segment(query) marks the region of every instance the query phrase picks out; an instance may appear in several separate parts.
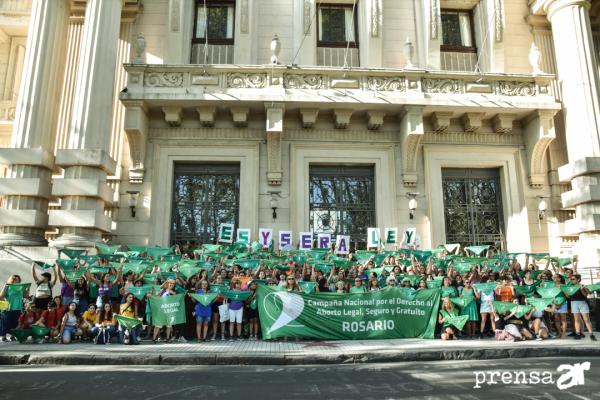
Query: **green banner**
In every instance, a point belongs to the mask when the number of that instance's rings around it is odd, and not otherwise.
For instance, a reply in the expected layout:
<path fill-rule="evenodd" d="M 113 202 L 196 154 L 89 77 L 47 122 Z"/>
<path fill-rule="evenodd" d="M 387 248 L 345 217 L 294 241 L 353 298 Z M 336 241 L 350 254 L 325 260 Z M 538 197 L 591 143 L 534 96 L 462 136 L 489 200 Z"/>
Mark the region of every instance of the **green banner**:
<path fill-rule="evenodd" d="M 186 322 L 184 294 L 179 294 L 163 297 L 153 297 L 149 298 L 153 325 L 160 327 L 163 326 L 172 326 Z"/>
<path fill-rule="evenodd" d="M 356 339 L 433 338 L 439 304 L 440 290 L 423 289 L 410 296 L 398 288 L 388 288 L 363 294 L 330 296 L 326 294 L 306 294 L 299 292 L 280 291 L 261 284 L 258 288 L 258 308 L 263 336 L 266 340 L 285 336 L 324 339 Z"/>

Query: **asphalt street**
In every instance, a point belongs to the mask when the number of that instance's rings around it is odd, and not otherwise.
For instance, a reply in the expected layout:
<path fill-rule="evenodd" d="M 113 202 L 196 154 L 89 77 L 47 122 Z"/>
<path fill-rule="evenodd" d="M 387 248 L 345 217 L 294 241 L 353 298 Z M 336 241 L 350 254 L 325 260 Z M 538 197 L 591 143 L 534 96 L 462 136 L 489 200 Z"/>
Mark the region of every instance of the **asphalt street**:
<path fill-rule="evenodd" d="M 475 361 L 449 361 L 379 364 L 300 366 L 108 366 L 22 366 L 0 367 L 0 400 L 55 399 L 75 398 L 84 400 L 107 399 L 149 400 L 170 399 L 240 399 L 262 400 L 273 399 L 415 399 L 423 400 L 446 399 L 456 400 L 499 399 L 563 400 L 568 399 L 600 399 L 600 357 L 587 359 L 563 358 L 536 358 Z M 560 365 L 586 362 L 590 363 L 590 370 L 584 371 L 583 384 L 560 391 L 557 385 L 563 372 L 556 371 Z M 545 382 L 533 383 L 535 374 L 544 378 Z M 575 382 L 565 378 L 564 384 Z"/>

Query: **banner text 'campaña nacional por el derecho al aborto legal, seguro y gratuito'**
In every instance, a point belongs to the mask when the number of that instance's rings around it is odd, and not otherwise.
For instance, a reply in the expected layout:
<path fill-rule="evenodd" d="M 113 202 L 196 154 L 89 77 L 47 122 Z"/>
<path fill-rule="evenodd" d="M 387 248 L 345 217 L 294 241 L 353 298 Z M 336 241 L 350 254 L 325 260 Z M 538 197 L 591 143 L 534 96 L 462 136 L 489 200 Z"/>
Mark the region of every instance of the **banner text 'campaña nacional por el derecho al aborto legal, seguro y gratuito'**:
<path fill-rule="evenodd" d="M 300 337 L 304 338 L 349 340 L 356 339 L 433 338 L 437 317 L 440 298 L 440 291 L 436 289 L 424 289 L 409 293 L 399 288 L 391 288 L 359 294 L 347 294 L 325 293 L 306 294 L 301 292 L 291 292 L 263 285 L 258 285 L 258 307 L 262 331 L 264 339 L 273 339 L 281 337 Z"/>

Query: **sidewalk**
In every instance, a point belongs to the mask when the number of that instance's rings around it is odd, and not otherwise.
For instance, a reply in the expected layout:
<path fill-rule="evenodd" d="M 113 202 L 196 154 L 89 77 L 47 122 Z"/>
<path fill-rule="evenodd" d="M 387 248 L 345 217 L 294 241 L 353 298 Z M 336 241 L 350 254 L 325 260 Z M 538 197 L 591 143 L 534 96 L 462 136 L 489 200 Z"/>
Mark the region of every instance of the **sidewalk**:
<path fill-rule="evenodd" d="M 158 343 L 144 342 L 136 347 L 117 344 L 101 345 L 78 343 L 69 345 L 49 344 L 21 344 L 14 342 L 0 343 L 0 365 L 29 365 L 52 364 L 75 365 L 275 365 L 330 364 L 384 362 L 487 359 L 566 356 L 583 357 L 600 356 L 600 345 L 587 338 L 582 340 L 558 339 L 512 343 L 495 341 L 491 339 L 477 340 L 457 340 L 453 341 L 410 339 L 360 341 L 238 341 L 230 342 L 226 341 L 174 343 Z"/>

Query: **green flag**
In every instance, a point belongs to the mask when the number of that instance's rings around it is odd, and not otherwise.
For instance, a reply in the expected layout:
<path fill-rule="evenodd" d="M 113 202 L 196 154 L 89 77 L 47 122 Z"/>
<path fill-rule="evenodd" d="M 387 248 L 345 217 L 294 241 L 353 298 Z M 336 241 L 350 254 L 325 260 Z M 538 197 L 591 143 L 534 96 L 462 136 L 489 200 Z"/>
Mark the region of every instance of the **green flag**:
<path fill-rule="evenodd" d="M 127 317 L 117 314 L 115 314 L 115 318 L 119 323 L 120 326 L 125 329 L 132 329 L 136 327 L 137 326 L 142 324 L 142 321 L 136 318 L 131 318 Z"/>
<path fill-rule="evenodd" d="M 117 251 L 118 251 L 121 246 L 122 245 L 103 245 L 98 244 L 96 247 L 98 254 L 113 254 Z"/>
<path fill-rule="evenodd" d="M 247 299 L 252 293 L 251 291 L 246 291 L 228 290 L 224 290 L 223 292 L 222 290 L 222 295 L 226 298 L 232 301 L 243 301 Z"/>
<path fill-rule="evenodd" d="M 158 327 L 165 326 L 172 326 L 186 322 L 184 294 L 177 294 L 164 297 L 150 297 L 148 301 L 150 305 L 153 324 Z"/>
<path fill-rule="evenodd" d="M 457 329 L 461 330 L 465 327 L 464 326 L 468 320 L 469 316 L 467 315 L 463 315 L 459 316 L 452 316 L 446 317 L 446 322 L 451 325 L 455 326 Z"/>
<path fill-rule="evenodd" d="M 155 287 L 151 284 L 146 284 L 148 285 L 130 287 L 125 289 L 126 292 L 129 293 L 133 294 L 139 301 L 143 300 L 147 293 L 151 293 Z"/>
<path fill-rule="evenodd" d="M 507 302 L 495 301 L 493 302 L 494 310 L 499 314 L 504 314 L 507 312 L 512 312 L 512 311 L 517 305 L 511 302 Z"/>
<path fill-rule="evenodd" d="M 46 263 L 42 261 L 34 261 L 35 264 L 41 268 L 45 270 L 45 269 L 49 269 L 53 267 L 53 265 L 51 264 Z"/>
<path fill-rule="evenodd" d="M 61 253 L 66 255 L 70 259 L 75 259 L 80 256 L 86 253 L 88 251 L 84 249 L 74 249 L 64 248 L 58 250 L 59 256 Z"/>
<path fill-rule="evenodd" d="M 433 338 L 439 304 L 439 291 L 426 289 L 416 292 L 414 298 L 409 298 L 398 288 L 389 288 L 356 295 L 307 294 L 300 292 L 279 291 L 268 286 L 260 285 L 257 290 L 258 300 L 258 308 L 263 336 L 267 340 L 286 336 L 333 340 L 364 339 L 423 338 Z"/>
<path fill-rule="evenodd" d="M 298 284 L 304 293 L 311 294 L 315 292 L 315 289 L 317 285 L 317 282 L 305 281 L 299 281 Z"/>
<path fill-rule="evenodd" d="M 560 287 L 563 293 L 564 293 L 569 297 L 574 295 L 581 287 L 580 285 L 561 285 Z"/>
<path fill-rule="evenodd" d="M 475 289 L 487 295 L 490 295 L 495 289 L 498 283 L 494 282 L 489 282 L 487 283 L 478 283 L 474 284 Z"/>
<path fill-rule="evenodd" d="M 219 293 L 209 293 L 203 294 L 189 293 L 190 298 L 191 297 L 197 301 L 204 306 L 208 306 L 209 305 L 218 297 Z"/>
<path fill-rule="evenodd" d="M 552 298 L 540 298 L 528 297 L 527 299 L 527 303 L 532 306 L 537 310 L 539 311 L 543 311 L 552 304 L 553 300 Z"/>
<path fill-rule="evenodd" d="M 554 298 L 560 294 L 561 292 L 561 288 L 557 287 L 551 287 L 547 288 L 539 288 L 537 289 L 537 293 L 543 298 Z"/>

